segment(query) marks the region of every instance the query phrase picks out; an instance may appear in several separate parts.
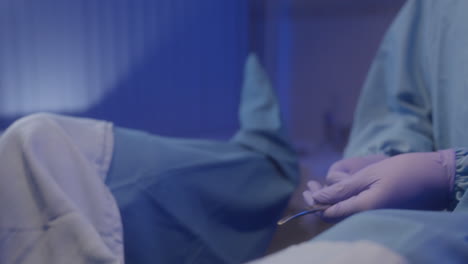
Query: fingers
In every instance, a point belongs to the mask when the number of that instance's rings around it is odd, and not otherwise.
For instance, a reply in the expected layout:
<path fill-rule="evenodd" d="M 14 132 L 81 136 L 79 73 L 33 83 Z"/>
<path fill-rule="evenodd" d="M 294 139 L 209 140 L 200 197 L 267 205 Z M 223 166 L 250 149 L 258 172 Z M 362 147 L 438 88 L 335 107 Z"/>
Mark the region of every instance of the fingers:
<path fill-rule="evenodd" d="M 303 193 L 304 201 L 310 206 L 318 204 L 328 204 L 333 205 L 324 211 L 321 217 L 325 220 L 330 221 L 341 219 L 358 212 L 375 208 L 375 202 L 377 197 L 371 197 L 374 192 L 376 191 L 369 188 L 375 181 L 366 174 L 360 174 L 345 179 L 335 184 L 326 187 L 322 187 L 319 182 L 313 181 L 308 182 L 309 189 Z"/>
<path fill-rule="evenodd" d="M 308 191 L 305 191 L 304 190 L 303 195 L 304 200 L 308 206 L 314 206 L 315 204 L 315 202 L 313 198 L 312 197 L 312 192 Z"/>
<path fill-rule="evenodd" d="M 327 184 L 331 185 L 343 180 L 347 178 L 352 175 L 355 171 L 354 165 L 353 163 L 358 159 L 354 158 L 349 158 L 351 159 L 345 159 L 335 162 L 329 169 L 327 173 L 326 180 Z"/>
<path fill-rule="evenodd" d="M 321 189 L 317 191 L 312 194 L 312 198 L 316 203 L 325 204 L 334 204 L 350 198 L 351 197 L 358 194 L 365 189 L 368 185 L 365 177 L 351 177 L 341 181 L 337 183 Z"/>
<path fill-rule="evenodd" d="M 322 218 L 328 221 L 332 220 L 336 220 L 345 218 L 356 213 L 372 209 L 376 209 L 378 207 L 375 203 L 375 200 L 371 191 L 367 190 L 362 192 L 355 196 L 353 196 L 348 199 L 342 201 L 330 207 L 322 213 Z"/>
<path fill-rule="evenodd" d="M 389 158 L 385 155 L 381 154 L 371 155 L 362 157 L 348 158 L 340 160 L 336 162 L 332 165 L 328 171 L 326 179 L 328 184 L 334 184 L 349 177 L 354 174 L 370 165 L 377 163 L 383 160 Z"/>
<path fill-rule="evenodd" d="M 331 185 L 339 182 L 351 176 L 349 173 L 341 171 L 331 171 L 331 169 L 328 173 L 326 178 L 327 184 Z"/>
<path fill-rule="evenodd" d="M 319 182 L 315 181 L 310 181 L 307 183 L 308 189 L 309 190 L 304 191 L 303 194 L 304 201 L 310 206 L 316 205 L 315 204 L 315 202 L 313 198 L 312 199 L 312 194 L 322 188 L 322 186 Z"/>
<path fill-rule="evenodd" d="M 349 170 L 349 160 L 342 160 L 335 162 L 329 169 L 326 176 L 327 185 L 328 184 L 333 184 L 345 178 L 350 175 Z"/>
<path fill-rule="evenodd" d="M 321 189 L 322 187 L 322 186 L 319 182 L 315 181 L 309 181 L 307 184 L 307 185 L 309 189 L 312 193 L 317 191 Z"/>
<path fill-rule="evenodd" d="M 379 154 L 364 157 L 344 159 L 333 164 L 327 174 L 327 182 L 329 186 L 317 190 L 317 191 L 304 194 L 304 198 L 308 203 L 319 204 L 326 204 L 333 205 L 323 212 L 322 217 L 325 220 L 335 220 L 344 218 L 358 212 L 379 208 L 384 205 L 382 201 L 388 198 L 386 194 L 382 192 L 382 184 L 379 183 L 381 173 L 375 174 L 376 166 L 382 166 L 384 160 L 389 158 L 385 155 Z"/>

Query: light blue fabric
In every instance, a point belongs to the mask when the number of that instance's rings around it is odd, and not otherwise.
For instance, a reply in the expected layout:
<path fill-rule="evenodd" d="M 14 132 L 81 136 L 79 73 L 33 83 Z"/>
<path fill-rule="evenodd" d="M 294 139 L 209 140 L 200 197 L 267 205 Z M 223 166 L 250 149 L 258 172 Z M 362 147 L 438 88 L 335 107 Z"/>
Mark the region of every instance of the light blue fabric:
<path fill-rule="evenodd" d="M 390 249 L 408 259 L 410 263 L 432 263 L 436 264 L 441 263 L 467 263 L 468 259 L 468 230 L 466 227 L 468 220 L 468 211 L 456 213 L 448 212 L 433 212 L 402 210 L 377 210 L 362 213 L 352 216 L 339 224 L 321 234 L 313 240 L 314 242 L 323 241 L 355 241 L 364 240 L 373 241 Z"/>
<path fill-rule="evenodd" d="M 465 12 L 468 8 L 468 1 L 460 0 L 443 1 L 431 0 L 410 0 L 406 4 L 389 30 L 377 54 L 362 92 L 356 112 L 350 140 L 345 152 L 345 156 L 361 156 L 373 153 L 383 153 L 390 155 L 409 152 L 430 151 L 452 148 L 468 148 L 468 121 L 466 117 L 468 113 L 468 105 L 465 100 L 468 96 L 468 79 L 467 75 L 468 57 L 468 19 Z"/>
<path fill-rule="evenodd" d="M 351 241 L 364 239 L 374 241 L 398 252 L 409 259 L 413 263 L 468 263 L 468 195 L 461 193 L 467 168 L 466 156 L 468 145 L 468 105 L 466 101 L 468 97 L 468 17 L 466 13 L 468 9 L 468 0 L 409 0 L 405 5 L 387 33 L 374 61 L 360 98 L 349 143 L 345 151 L 345 157 L 360 156 L 377 153 L 392 155 L 409 152 L 432 151 L 451 148 L 457 149 L 457 170 L 455 190 L 460 200 L 453 212 L 440 212 L 389 210 L 370 211 L 350 217 L 324 233 L 312 241 L 328 240 Z"/>
<path fill-rule="evenodd" d="M 124 243 L 126 263 L 240 263 L 263 254 L 276 227 L 276 220 L 280 217 L 295 186 L 299 174 L 295 155 L 283 136 L 278 107 L 267 78 L 254 55 L 247 61 L 240 113 L 241 129 L 230 142 L 223 142 L 168 138 L 122 128 L 115 128 L 115 148 L 113 160 L 106 183 L 115 197 L 121 212 L 124 230 Z"/>
<path fill-rule="evenodd" d="M 288 248 L 255 261 L 246 263 L 247 264 L 312 264 L 316 263 L 325 264 L 346 264 L 350 263 L 367 264 L 410 264 L 405 258 L 385 247 L 372 241 L 361 240 L 359 241 L 323 241 L 312 243 L 306 242 L 288 247 Z"/>
<path fill-rule="evenodd" d="M 454 208 L 462 198 L 468 188 L 468 148 L 457 148 L 455 152 L 456 158 L 456 172 L 454 183 L 454 189 L 453 206 L 450 208 Z"/>

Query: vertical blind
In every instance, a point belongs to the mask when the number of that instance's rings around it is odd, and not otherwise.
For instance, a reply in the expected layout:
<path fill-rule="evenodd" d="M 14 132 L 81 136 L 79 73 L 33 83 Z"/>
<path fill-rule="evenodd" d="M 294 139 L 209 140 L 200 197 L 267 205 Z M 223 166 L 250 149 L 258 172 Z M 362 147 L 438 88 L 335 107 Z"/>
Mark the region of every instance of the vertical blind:
<path fill-rule="evenodd" d="M 218 133 L 214 130 L 233 128 L 236 114 L 244 60 L 248 47 L 247 38 L 248 0 L 234 1 L 204 0 L 200 1 L 181 0 L 0 0 L 0 120 L 40 111 L 50 111 L 108 119 L 125 126 L 178 135 L 187 135 L 195 133 Z"/>

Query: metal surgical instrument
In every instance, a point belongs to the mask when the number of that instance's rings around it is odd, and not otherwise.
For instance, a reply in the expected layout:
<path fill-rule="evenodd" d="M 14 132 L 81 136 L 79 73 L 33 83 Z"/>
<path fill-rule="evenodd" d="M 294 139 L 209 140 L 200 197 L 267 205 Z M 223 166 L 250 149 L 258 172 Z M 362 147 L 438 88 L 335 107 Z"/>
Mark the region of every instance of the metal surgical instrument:
<path fill-rule="evenodd" d="M 323 211 L 330 207 L 330 205 L 317 205 L 319 206 L 315 206 L 308 209 L 295 214 L 289 215 L 281 219 L 277 222 L 277 225 L 282 225 L 290 221 L 291 220 L 301 216 L 318 212 Z"/>

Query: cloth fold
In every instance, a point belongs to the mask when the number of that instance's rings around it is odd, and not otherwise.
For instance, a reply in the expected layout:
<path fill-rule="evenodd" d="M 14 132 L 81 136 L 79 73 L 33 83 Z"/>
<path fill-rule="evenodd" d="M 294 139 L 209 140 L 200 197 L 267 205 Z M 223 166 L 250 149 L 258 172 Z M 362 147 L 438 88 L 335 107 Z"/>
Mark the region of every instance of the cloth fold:
<path fill-rule="evenodd" d="M 101 263 L 123 263 L 122 227 L 119 212 L 114 199 L 104 183 L 111 159 L 113 148 L 112 123 L 87 119 L 65 117 L 51 114 L 35 114 L 18 120 L 0 137 L 0 212 L 0 263 Z"/>

